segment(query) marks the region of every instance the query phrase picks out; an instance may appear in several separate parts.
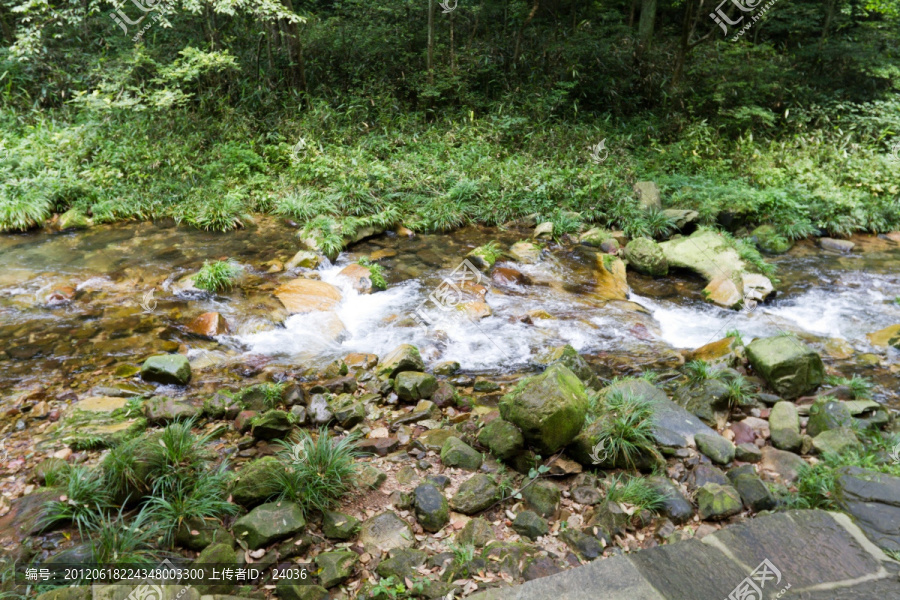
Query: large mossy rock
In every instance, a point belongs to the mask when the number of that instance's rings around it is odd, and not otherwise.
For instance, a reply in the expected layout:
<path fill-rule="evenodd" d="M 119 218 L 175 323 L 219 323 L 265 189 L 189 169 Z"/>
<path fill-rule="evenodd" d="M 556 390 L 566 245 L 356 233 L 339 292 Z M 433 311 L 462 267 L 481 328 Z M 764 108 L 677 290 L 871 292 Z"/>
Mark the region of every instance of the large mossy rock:
<path fill-rule="evenodd" d="M 448 437 L 443 446 L 440 453 L 441 460 L 444 465 L 450 467 L 456 467 L 472 471 L 479 469 L 481 467 L 483 460 L 482 454 L 474 449 L 457 437 Z"/>
<path fill-rule="evenodd" d="M 780 401 L 773 406 L 769 419 L 770 432 L 772 443 L 778 449 L 795 452 L 800 449 L 802 442 L 802 437 L 800 433 L 800 427 L 799 414 L 797 408 L 791 401 Z"/>
<path fill-rule="evenodd" d="M 729 389 L 727 384 L 717 379 L 711 379 L 700 382 L 694 383 L 680 387 L 674 395 L 674 401 L 696 416 L 703 422 L 711 427 L 718 428 L 724 427 L 730 414 Z"/>
<path fill-rule="evenodd" d="M 728 308 L 736 308 L 742 306 L 745 299 L 761 301 L 774 292 L 774 286 L 766 276 L 752 272 L 734 247 L 732 242 L 721 234 L 711 230 L 698 230 L 690 236 L 678 238 L 659 244 L 668 263 L 669 269 L 678 268 L 690 270 L 702 276 L 708 283 L 703 296 L 709 301 Z"/>
<path fill-rule="evenodd" d="M 571 370 L 587 387 L 593 388 L 597 388 L 601 387 L 600 383 L 589 363 L 569 344 L 563 346 L 555 347 L 545 351 L 536 358 L 535 362 L 544 367 L 548 367 L 554 364 L 561 363 Z"/>
<path fill-rule="evenodd" d="M 494 456 L 502 460 L 512 459 L 524 449 L 524 439 L 520 430 L 513 424 L 498 417 L 486 425 L 479 433 L 477 437 L 478 442 L 488 448 Z"/>
<path fill-rule="evenodd" d="M 318 569 L 318 580 L 320 585 L 325 588 L 331 588 L 338 585 L 346 580 L 351 576 L 358 561 L 358 556 L 355 552 L 348 550 L 340 550 L 321 553 L 316 558 L 316 565 Z"/>
<path fill-rule="evenodd" d="M 460 485 L 456 494 L 450 501 L 450 506 L 456 511 L 467 515 L 471 515 L 486 509 L 497 501 L 500 497 L 500 489 L 490 477 L 482 473 L 477 473 Z"/>
<path fill-rule="evenodd" d="M 738 491 L 732 486 L 713 483 L 707 483 L 697 490 L 696 497 L 700 518 L 714 520 L 724 519 L 740 512 L 743 506 L 743 502 Z"/>
<path fill-rule="evenodd" d="M 273 455 L 248 462 L 236 472 L 236 480 L 231 491 L 233 502 L 247 508 L 252 508 L 262 503 L 275 494 L 277 487 L 277 479 L 280 472 L 284 469 L 284 465 Z"/>
<path fill-rule="evenodd" d="M 394 390 L 401 400 L 410 401 L 414 401 L 431 398 L 438 386 L 436 378 L 432 375 L 421 372 L 413 371 L 405 371 L 397 374 L 394 383 Z"/>
<path fill-rule="evenodd" d="M 655 277 L 665 277 L 668 273 L 668 262 L 662 250 L 656 242 L 648 238 L 641 237 L 630 241 L 626 246 L 624 251 L 625 257 L 628 262 L 628 266 L 641 273 Z"/>
<path fill-rule="evenodd" d="M 251 422 L 251 434 L 255 439 L 264 440 L 282 439 L 288 436 L 294 428 L 294 420 L 291 414 L 285 411 L 274 409 L 266 412 L 253 418 Z"/>
<path fill-rule="evenodd" d="M 754 340 L 746 348 L 748 358 L 755 371 L 761 375 L 773 390 L 785 399 L 794 399 L 813 390 L 821 384 L 824 378 L 824 366 L 820 356 L 794 336 L 778 336 Z"/>
<path fill-rule="evenodd" d="M 588 401 L 584 386 L 575 374 L 564 365 L 557 363 L 548 368 L 544 373 L 527 379 L 522 382 L 501 400 L 499 408 L 503 418 L 519 427 L 526 441 L 537 448 L 543 455 L 551 455 L 571 442 L 582 429 L 587 411 Z"/>
<path fill-rule="evenodd" d="M 237 539 L 245 541 L 250 549 L 258 549 L 287 538 L 302 531 L 306 525 L 302 509 L 297 503 L 284 501 L 264 504 L 257 507 L 236 521 L 232 529 Z"/>
<path fill-rule="evenodd" d="M 141 376 L 144 381 L 166 384 L 185 385 L 191 380 L 191 370 L 189 362 L 185 356 L 178 354 L 164 354 L 152 356 L 145 360 L 141 368 Z"/>
<path fill-rule="evenodd" d="M 409 344 L 402 344 L 393 350 L 385 357 L 380 362 L 376 370 L 378 375 L 393 378 L 399 373 L 407 371 L 416 371 L 420 372 L 424 371 L 424 363 L 417 347 Z"/>

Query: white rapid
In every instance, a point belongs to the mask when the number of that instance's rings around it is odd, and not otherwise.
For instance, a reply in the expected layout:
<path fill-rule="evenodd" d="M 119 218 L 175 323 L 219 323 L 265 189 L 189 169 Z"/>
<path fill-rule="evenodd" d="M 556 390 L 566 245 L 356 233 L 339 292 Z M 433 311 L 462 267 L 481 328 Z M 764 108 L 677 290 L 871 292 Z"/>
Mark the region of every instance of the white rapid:
<path fill-rule="evenodd" d="M 493 285 L 486 298 L 494 314 L 478 322 L 459 315 L 441 319 L 428 328 L 413 323 L 414 312 L 449 272 L 446 268 L 422 278 L 392 285 L 385 291 L 367 295 L 358 294 L 338 273 L 346 262 L 320 270 L 321 279 L 340 287 L 344 297 L 336 312 L 349 334 L 340 342 L 329 341 L 326 334 L 332 323 L 321 313 L 291 316 L 282 327 L 236 336 L 249 352 L 285 357 L 296 357 L 314 362 L 327 361 L 354 351 L 384 355 L 401 343 L 415 343 L 428 361 L 456 360 L 467 370 L 504 370 L 527 364 L 545 348 L 568 343 L 582 353 L 647 351 L 655 347 L 695 348 L 721 338 L 730 330 L 740 331 L 745 340 L 787 332 L 845 339 L 859 348 L 867 347 L 866 333 L 900 322 L 900 306 L 893 300 L 900 295 L 900 277 L 857 271 L 827 273 L 822 286 L 798 289 L 750 312 L 726 310 L 703 302 L 677 299 L 654 299 L 633 293 L 630 300 L 647 310 L 637 311 L 625 304 L 602 305 L 587 294 L 571 290 L 586 283 L 561 263 L 549 260 L 536 265 L 515 265 L 534 281 L 529 286 Z M 531 311 L 543 311 L 553 318 L 522 319 Z M 439 311 L 429 310 L 429 316 L 441 316 Z"/>

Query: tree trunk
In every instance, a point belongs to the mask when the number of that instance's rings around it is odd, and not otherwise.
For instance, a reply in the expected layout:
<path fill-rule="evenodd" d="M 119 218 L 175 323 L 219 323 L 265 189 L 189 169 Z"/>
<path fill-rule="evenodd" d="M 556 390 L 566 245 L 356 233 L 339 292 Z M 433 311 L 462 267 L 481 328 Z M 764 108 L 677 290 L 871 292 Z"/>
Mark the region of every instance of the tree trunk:
<path fill-rule="evenodd" d="M 434 4 L 435 0 L 429 0 L 428 9 L 428 26 L 427 49 L 427 68 L 429 85 L 432 85 L 434 81 L 433 64 L 434 29 L 434 12 L 435 8 Z"/>
<path fill-rule="evenodd" d="M 640 18 L 638 28 L 638 35 L 640 43 L 643 49 L 648 49 L 650 46 L 654 30 L 655 19 L 657 10 L 657 0 L 642 0 Z"/>
<path fill-rule="evenodd" d="M 516 40 L 513 57 L 511 65 L 511 68 L 515 68 L 518 62 L 518 59 L 520 55 L 520 47 L 524 29 L 528 26 L 535 16 L 539 8 L 540 0 L 533 0 L 533 4 L 530 12 L 518 30 Z"/>

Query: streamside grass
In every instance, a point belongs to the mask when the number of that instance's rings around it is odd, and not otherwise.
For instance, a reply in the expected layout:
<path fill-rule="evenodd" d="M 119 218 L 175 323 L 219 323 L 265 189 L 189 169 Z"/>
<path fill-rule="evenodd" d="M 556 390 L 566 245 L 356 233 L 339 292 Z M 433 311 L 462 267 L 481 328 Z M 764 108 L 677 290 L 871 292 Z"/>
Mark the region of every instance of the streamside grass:
<path fill-rule="evenodd" d="M 210 440 L 210 436 L 197 436 L 192 432 L 193 420 L 175 422 L 168 425 L 149 446 L 149 469 L 148 478 L 152 483 L 155 494 L 161 490 L 171 490 L 180 486 L 184 488 L 199 472 L 203 471 L 211 456 L 205 446 Z"/>
<path fill-rule="evenodd" d="M 277 483 L 281 497 L 298 503 L 307 514 L 310 510 L 326 510 L 334 506 L 352 487 L 357 470 L 356 460 L 359 455 L 354 446 L 355 437 L 351 435 L 339 439 L 330 437 L 327 429 L 323 428 L 319 430 L 315 437 L 305 431 L 301 431 L 298 437 L 291 441 L 278 440 L 281 448 L 277 455 L 287 467 L 279 473 Z"/>
<path fill-rule="evenodd" d="M 701 359 L 686 362 L 684 369 L 690 383 L 697 384 L 710 379 L 718 379 L 722 378 L 722 371 L 713 367 L 708 363 Z"/>
<path fill-rule="evenodd" d="M 101 471 L 83 466 L 74 466 L 60 474 L 60 497 L 45 504 L 38 522 L 41 529 L 47 529 L 62 523 L 75 523 L 82 538 L 101 512 L 111 505 L 111 497 L 104 478 Z"/>
<path fill-rule="evenodd" d="M 622 465 L 636 470 L 638 461 L 641 457 L 652 456 L 658 463 L 661 457 L 655 445 L 653 434 L 653 411 L 652 404 L 644 399 L 633 396 L 629 391 L 614 389 L 607 392 L 602 403 L 602 413 L 596 420 L 600 423 L 595 444 L 600 445 L 606 454 L 608 462 L 614 465 Z"/>
<path fill-rule="evenodd" d="M 357 261 L 360 265 L 365 267 L 369 270 L 371 283 L 374 289 L 383 290 L 387 289 L 387 283 L 384 277 L 384 267 L 372 261 L 366 257 L 362 257 Z"/>
<path fill-rule="evenodd" d="M 645 510 L 656 512 L 663 506 L 666 496 L 651 485 L 645 478 L 637 476 L 629 476 L 625 474 L 620 474 L 610 477 L 607 481 L 607 500 L 635 506 L 641 511 Z"/>
<path fill-rule="evenodd" d="M 200 471 L 191 480 L 177 480 L 164 489 L 158 489 L 148 501 L 147 506 L 156 514 L 166 542 L 171 544 L 175 535 L 183 522 L 196 519 L 215 518 L 236 514 L 239 510 L 238 506 L 226 500 L 230 476 L 224 464 L 217 469 Z"/>
<path fill-rule="evenodd" d="M 873 386 L 872 382 L 868 378 L 853 374 L 852 378 L 848 378 L 840 376 L 827 376 L 825 379 L 826 384 L 833 387 L 844 386 L 849 388 L 852 399 L 867 399 L 871 398 L 871 393 Z"/>
<path fill-rule="evenodd" d="M 242 271 L 242 267 L 233 261 L 216 261 L 212 262 L 204 261 L 203 267 L 192 277 L 194 285 L 198 288 L 213 293 L 229 290 L 234 286 L 235 281 Z"/>
<path fill-rule="evenodd" d="M 161 532 L 159 517 L 152 509 L 144 508 L 129 520 L 123 513 L 124 509 L 120 508 L 116 514 L 110 511 L 101 514 L 89 527 L 92 539 L 91 548 L 93 562 L 97 564 L 123 567 L 149 565 L 156 563 L 160 555 L 154 545 Z"/>

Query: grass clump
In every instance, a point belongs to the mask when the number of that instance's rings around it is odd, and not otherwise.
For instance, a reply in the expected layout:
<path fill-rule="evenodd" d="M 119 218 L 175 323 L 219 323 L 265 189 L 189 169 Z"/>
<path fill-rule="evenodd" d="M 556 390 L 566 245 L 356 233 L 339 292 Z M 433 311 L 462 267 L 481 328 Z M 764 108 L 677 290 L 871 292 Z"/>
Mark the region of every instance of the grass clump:
<path fill-rule="evenodd" d="M 387 289 L 387 283 L 384 277 L 384 267 L 371 261 L 368 257 L 363 257 L 357 261 L 360 265 L 367 268 L 370 274 L 370 278 L 373 288 L 380 290 L 384 290 Z"/>
<path fill-rule="evenodd" d="M 698 384 L 711 379 L 718 379 L 722 377 L 722 371 L 715 368 L 705 361 L 701 359 L 689 361 L 685 366 L 685 371 L 690 383 L 694 384 Z"/>
<path fill-rule="evenodd" d="M 235 281 L 242 271 L 242 268 L 235 262 L 229 260 L 212 262 L 204 261 L 203 267 L 192 277 L 194 285 L 198 288 L 214 293 L 231 289 Z"/>
<path fill-rule="evenodd" d="M 41 529 L 47 529 L 56 525 L 74 523 L 77 527 L 82 538 L 101 512 L 111 505 L 111 497 L 101 471 L 82 466 L 75 466 L 60 473 L 58 481 L 53 481 L 61 487 L 61 494 L 58 499 L 47 502 L 38 521 Z"/>
<path fill-rule="evenodd" d="M 163 493 L 150 498 L 148 505 L 156 514 L 166 541 L 171 543 L 175 534 L 184 523 L 199 519 L 217 518 L 238 513 L 238 506 L 226 500 L 229 483 L 229 476 L 223 464 L 218 470 L 202 470 L 193 480 L 177 480 Z"/>
<path fill-rule="evenodd" d="M 609 477 L 607 485 L 607 500 L 634 506 L 639 510 L 658 511 L 664 504 L 666 496 L 655 488 L 644 478 L 622 474 Z"/>
<path fill-rule="evenodd" d="M 210 440 L 210 436 L 197 436 L 192 432 L 193 420 L 170 423 L 148 446 L 149 454 L 148 458 L 149 466 L 148 478 L 152 481 L 154 494 L 174 490 L 194 480 L 198 473 L 202 472 L 212 457 L 204 447 Z"/>
<path fill-rule="evenodd" d="M 846 386 L 850 391 L 851 396 L 854 400 L 859 399 L 867 399 L 871 398 L 871 393 L 873 386 L 872 382 L 867 378 L 859 375 L 855 375 L 850 378 L 839 376 L 827 376 L 825 380 L 826 384 L 833 387 Z"/>
<path fill-rule="evenodd" d="M 359 455 L 354 446 L 355 437 L 351 436 L 338 439 L 329 437 L 327 429 L 322 428 L 315 437 L 303 430 L 293 441 L 278 441 L 282 447 L 277 456 L 288 466 L 279 475 L 277 483 L 282 497 L 298 503 L 306 513 L 311 510 L 324 511 L 334 506 L 352 487 L 357 470 L 356 459 Z"/>
<path fill-rule="evenodd" d="M 754 396 L 750 382 L 743 375 L 736 375 L 731 378 L 727 385 L 728 388 L 727 397 L 730 408 L 741 407 L 751 404 Z"/>
<path fill-rule="evenodd" d="M 128 522 L 121 509 L 114 515 L 111 511 L 101 514 L 97 520 L 90 525 L 92 536 L 91 548 L 93 561 L 98 564 L 122 567 L 127 566 L 138 566 L 155 564 L 159 559 L 159 553 L 153 545 L 160 533 L 158 517 L 152 510 L 144 509 Z"/>
<path fill-rule="evenodd" d="M 597 418 L 599 425 L 595 443 L 606 457 L 604 462 L 636 469 L 640 457 L 652 456 L 657 462 L 661 459 L 653 438 L 653 413 L 652 404 L 646 400 L 635 397 L 623 390 L 615 389 L 608 392 L 605 396 L 602 409 L 603 414 Z"/>

